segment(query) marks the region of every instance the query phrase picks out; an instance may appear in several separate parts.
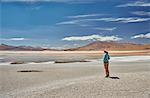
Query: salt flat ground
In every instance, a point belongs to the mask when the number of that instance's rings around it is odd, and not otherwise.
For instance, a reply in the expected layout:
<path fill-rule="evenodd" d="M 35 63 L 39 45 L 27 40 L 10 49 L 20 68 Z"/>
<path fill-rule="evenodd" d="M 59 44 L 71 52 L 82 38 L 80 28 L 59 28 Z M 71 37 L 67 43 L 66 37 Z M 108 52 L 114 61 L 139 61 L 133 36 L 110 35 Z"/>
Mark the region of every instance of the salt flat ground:
<path fill-rule="evenodd" d="M 0 65 L 0 86 L 1 84 L 0 93 L 0 98 L 148 98 L 150 93 L 150 56 L 139 56 L 127 56 L 111 57 L 110 66 L 110 72 L 111 78 L 104 78 L 104 74 L 102 61 L 98 59 L 92 60 L 89 62 L 64 63 L 57 63 L 59 64 L 51 63 L 30 63 L 11 65 Z M 41 72 L 16 72 L 23 70 L 37 70 Z"/>

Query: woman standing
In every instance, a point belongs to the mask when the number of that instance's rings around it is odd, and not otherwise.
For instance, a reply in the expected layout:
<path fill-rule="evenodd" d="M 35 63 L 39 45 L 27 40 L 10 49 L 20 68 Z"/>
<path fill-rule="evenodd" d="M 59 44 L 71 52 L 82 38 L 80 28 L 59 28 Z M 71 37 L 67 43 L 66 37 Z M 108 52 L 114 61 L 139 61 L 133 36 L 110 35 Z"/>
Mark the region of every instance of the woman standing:
<path fill-rule="evenodd" d="M 104 67 L 106 75 L 105 77 L 109 77 L 109 61 L 110 57 L 107 50 L 104 50 L 103 60 L 104 64 Z"/>

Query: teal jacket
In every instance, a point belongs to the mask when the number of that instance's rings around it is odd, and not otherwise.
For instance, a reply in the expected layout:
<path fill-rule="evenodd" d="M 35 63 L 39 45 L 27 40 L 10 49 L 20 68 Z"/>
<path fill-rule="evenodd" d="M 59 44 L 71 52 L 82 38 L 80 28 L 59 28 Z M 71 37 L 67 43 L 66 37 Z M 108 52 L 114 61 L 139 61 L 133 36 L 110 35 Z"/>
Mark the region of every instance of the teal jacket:
<path fill-rule="evenodd" d="M 109 62 L 110 57 L 108 53 L 104 53 L 103 58 L 103 62 Z"/>

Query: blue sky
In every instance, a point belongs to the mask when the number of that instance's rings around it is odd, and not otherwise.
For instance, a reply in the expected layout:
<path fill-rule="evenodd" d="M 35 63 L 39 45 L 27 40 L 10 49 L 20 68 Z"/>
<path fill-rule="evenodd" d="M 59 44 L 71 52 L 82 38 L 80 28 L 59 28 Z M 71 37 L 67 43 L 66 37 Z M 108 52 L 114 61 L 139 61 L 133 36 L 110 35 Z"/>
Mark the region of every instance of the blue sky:
<path fill-rule="evenodd" d="M 95 41 L 112 41 L 123 42 L 146 43 L 150 43 L 150 2 L 147 0 L 0 0 L 0 18 L 1 24 L 0 35 L 0 39 L 1 43 L 12 45 L 21 45 L 38 46 L 54 48 L 62 48 L 77 47 Z"/>

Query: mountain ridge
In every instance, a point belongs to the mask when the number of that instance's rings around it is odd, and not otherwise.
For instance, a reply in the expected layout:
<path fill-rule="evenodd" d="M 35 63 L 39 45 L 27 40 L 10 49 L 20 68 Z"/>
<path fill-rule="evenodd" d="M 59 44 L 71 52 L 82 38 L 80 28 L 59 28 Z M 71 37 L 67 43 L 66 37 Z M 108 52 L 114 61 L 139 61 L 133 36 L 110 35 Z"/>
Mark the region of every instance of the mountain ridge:
<path fill-rule="evenodd" d="M 45 48 L 40 47 L 24 46 L 15 46 L 3 44 L 0 45 L 0 50 L 3 51 L 47 51 L 45 50 L 50 51 L 94 51 L 107 49 L 110 50 L 123 50 L 121 51 L 126 50 L 150 50 L 150 44 L 141 44 L 131 43 L 127 43 L 111 42 L 105 42 L 95 41 L 97 42 L 93 42 L 86 45 L 75 48 L 61 49 L 57 50 L 59 49 L 55 49 Z"/>
<path fill-rule="evenodd" d="M 129 43 L 125 43 L 111 42 L 104 42 L 96 41 L 98 42 L 93 42 L 83 46 L 75 48 L 69 49 L 65 49 L 65 51 L 85 51 L 86 50 L 87 51 L 102 50 L 106 49 L 111 50 L 149 50 L 150 48 L 150 44 L 143 44 Z"/>
<path fill-rule="evenodd" d="M 0 45 L 0 50 L 4 51 L 8 50 L 6 51 L 45 51 L 46 50 L 51 51 L 55 51 L 58 49 L 52 49 L 39 47 L 25 46 L 15 46 L 3 44 Z"/>

